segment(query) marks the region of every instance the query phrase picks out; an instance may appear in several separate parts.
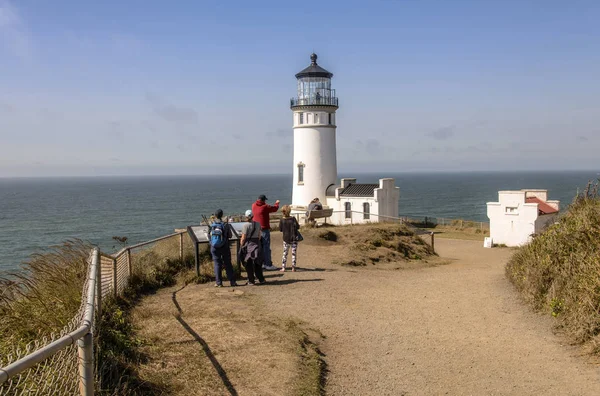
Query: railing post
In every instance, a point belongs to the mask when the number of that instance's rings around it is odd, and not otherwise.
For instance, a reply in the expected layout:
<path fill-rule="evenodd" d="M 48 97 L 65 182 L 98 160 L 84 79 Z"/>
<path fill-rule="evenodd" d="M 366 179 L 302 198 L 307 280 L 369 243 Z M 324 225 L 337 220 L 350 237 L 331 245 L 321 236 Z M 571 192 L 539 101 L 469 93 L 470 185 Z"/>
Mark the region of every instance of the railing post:
<path fill-rule="evenodd" d="M 435 235 L 433 231 L 430 232 L 431 240 L 431 246 L 434 253 L 435 253 L 435 247 L 434 245 L 435 241 L 434 236 Z"/>
<path fill-rule="evenodd" d="M 117 262 L 116 258 L 113 258 L 113 268 L 112 275 L 113 293 L 116 298 L 118 294 L 117 289 Z"/>
<path fill-rule="evenodd" d="M 126 254 L 127 254 L 128 272 L 129 277 L 133 276 L 132 275 L 132 268 L 131 253 L 130 249 L 127 249 Z"/>
<path fill-rule="evenodd" d="M 180 234 L 179 252 L 180 260 L 183 261 L 183 233 Z"/>
<path fill-rule="evenodd" d="M 79 385 L 80 396 L 94 396 L 94 379 L 93 340 L 92 333 L 89 332 L 77 341 L 78 346 L 79 366 L 79 372 L 80 376 Z"/>

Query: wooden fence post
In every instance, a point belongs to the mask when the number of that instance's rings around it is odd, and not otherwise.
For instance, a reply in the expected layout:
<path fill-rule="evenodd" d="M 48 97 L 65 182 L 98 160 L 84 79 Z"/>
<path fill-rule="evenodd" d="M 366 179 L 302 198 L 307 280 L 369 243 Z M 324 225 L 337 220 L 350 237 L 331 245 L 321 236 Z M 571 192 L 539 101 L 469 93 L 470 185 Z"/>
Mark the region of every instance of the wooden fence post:
<path fill-rule="evenodd" d="M 433 231 L 430 233 L 431 239 L 431 246 L 434 253 L 435 253 L 435 249 L 434 242 L 435 244 L 434 235 L 435 235 Z"/>

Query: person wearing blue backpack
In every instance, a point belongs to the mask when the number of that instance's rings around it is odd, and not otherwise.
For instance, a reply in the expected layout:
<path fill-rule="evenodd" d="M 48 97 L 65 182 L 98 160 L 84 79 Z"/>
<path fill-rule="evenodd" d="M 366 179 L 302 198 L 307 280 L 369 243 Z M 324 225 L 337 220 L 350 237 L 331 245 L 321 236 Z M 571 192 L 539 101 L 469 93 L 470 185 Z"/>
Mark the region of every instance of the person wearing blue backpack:
<path fill-rule="evenodd" d="M 211 254 L 214 262 L 214 270 L 216 282 L 215 287 L 222 287 L 222 271 L 224 266 L 228 281 L 230 282 L 231 287 L 237 286 L 233 268 L 231 261 L 231 253 L 229 243 L 232 234 L 230 226 L 228 223 L 224 223 L 222 219 L 223 215 L 223 211 L 219 208 L 215 213 L 216 220 L 210 225 L 209 236 Z"/>

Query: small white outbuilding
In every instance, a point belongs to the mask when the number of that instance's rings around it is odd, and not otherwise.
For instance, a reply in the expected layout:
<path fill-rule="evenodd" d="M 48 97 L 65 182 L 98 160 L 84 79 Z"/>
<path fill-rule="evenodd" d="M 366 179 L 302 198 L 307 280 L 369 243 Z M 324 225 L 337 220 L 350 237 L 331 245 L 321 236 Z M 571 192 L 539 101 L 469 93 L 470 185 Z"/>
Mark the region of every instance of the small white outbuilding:
<path fill-rule="evenodd" d="M 490 235 L 493 244 L 503 244 L 507 246 L 520 246 L 528 243 L 534 235 L 542 231 L 545 227 L 553 222 L 559 211 L 559 201 L 547 199 L 547 190 L 537 189 L 525 189 L 513 191 L 499 191 L 499 202 L 487 202 L 487 215 L 490 221 Z"/>
<path fill-rule="evenodd" d="M 398 217 L 400 189 L 395 186 L 395 180 L 392 178 L 385 178 L 379 179 L 379 184 L 364 184 L 356 183 L 356 179 L 352 178 L 342 178 L 341 185 L 327 190 L 326 202 L 328 207 L 334 210 L 331 220 L 332 223 L 337 225 L 366 223 L 371 222 L 385 222 Z"/>

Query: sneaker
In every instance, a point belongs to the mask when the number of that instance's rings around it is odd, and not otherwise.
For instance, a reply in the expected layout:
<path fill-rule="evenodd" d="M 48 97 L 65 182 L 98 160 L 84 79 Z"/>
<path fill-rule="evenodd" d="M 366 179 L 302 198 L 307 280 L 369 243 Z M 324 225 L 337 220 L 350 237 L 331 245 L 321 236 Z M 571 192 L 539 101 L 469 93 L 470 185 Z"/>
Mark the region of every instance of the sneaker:
<path fill-rule="evenodd" d="M 215 284 L 214 287 L 222 287 L 222 284 Z"/>
<path fill-rule="evenodd" d="M 283 272 L 285 272 L 286 268 L 285 270 L 285 267 L 283 267 L 278 271 Z"/>
<path fill-rule="evenodd" d="M 268 266 L 262 268 L 265 270 L 270 271 L 274 271 L 278 269 L 278 268 L 272 265 Z"/>
<path fill-rule="evenodd" d="M 292 270 L 292 272 L 296 272 L 296 267 L 293 267 Z"/>
<path fill-rule="evenodd" d="M 247 281 L 246 286 L 254 286 L 257 284 L 254 282 L 248 282 Z"/>
<path fill-rule="evenodd" d="M 232 283 L 231 282 L 230 287 L 238 287 L 238 284 L 236 283 Z"/>
<path fill-rule="evenodd" d="M 262 285 L 267 283 L 267 281 L 265 280 L 261 280 L 263 281 L 259 281 L 259 284 Z"/>

